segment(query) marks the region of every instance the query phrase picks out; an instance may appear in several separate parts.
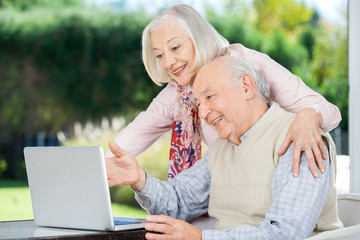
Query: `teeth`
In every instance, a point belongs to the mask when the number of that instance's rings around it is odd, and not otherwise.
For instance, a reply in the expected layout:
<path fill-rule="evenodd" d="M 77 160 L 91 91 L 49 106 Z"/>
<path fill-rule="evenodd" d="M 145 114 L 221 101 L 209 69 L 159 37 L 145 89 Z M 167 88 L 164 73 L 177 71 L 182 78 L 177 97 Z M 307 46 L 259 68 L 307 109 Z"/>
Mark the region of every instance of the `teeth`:
<path fill-rule="evenodd" d="M 183 69 L 184 69 L 185 65 L 183 66 L 179 69 L 177 71 L 173 72 L 173 74 L 177 74 L 179 72 Z"/>
<path fill-rule="evenodd" d="M 223 117 L 224 116 L 222 116 L 219 117 L 212 122 L 215 126 Z"/>

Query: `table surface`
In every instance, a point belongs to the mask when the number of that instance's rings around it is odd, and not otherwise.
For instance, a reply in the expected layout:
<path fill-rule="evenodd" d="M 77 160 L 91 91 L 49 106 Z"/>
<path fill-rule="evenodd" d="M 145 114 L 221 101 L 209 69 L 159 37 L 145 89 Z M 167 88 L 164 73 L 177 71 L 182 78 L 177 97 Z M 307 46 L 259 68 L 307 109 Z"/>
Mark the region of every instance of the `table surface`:
<path fill-rule="evenodd" d="M 92 239 L 112 240 L 117 239 L 128 240 L 145 239 L 146 230 L 144 229 L 130 230 L 109 232 L 101 231 L 92 231 L 82 230 L 68 229 L 56 228 L 40 227 L 34 224 L 34 220 L 25 220 L 21 221 L 8 221 L 0 222 L 0 240 L 9 239 L 85 239 L 83 240 Z"/>

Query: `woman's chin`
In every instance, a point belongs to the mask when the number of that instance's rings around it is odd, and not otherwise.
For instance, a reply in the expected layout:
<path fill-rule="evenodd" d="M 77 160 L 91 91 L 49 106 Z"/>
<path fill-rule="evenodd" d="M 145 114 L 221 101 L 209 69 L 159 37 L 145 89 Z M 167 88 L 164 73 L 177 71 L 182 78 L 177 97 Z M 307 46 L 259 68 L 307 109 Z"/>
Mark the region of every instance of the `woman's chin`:
<path fill-rule="evenodd" d="M 191 86 L 193 82 L 193 78 L 189 77 L 185 76 L 187 75 L 183 75 L 175 78 L 174 79 L 179 85 L 184 86 L 188 84 L 191 84 Z"/>

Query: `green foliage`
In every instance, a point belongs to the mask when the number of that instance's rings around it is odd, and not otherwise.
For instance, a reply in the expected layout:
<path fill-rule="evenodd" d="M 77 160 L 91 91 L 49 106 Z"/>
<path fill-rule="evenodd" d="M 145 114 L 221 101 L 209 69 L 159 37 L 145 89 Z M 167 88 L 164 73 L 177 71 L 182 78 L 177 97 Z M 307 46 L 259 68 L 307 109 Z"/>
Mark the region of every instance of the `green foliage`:
<path fill-rule="evenodd" d="M 313 58 L 313 48 L 316 40 L 315 37 L 314 29 L 313 28 L 309 28 L 305 30 L 300 36 L 299 42 L 306 48 L 310 60 L 314 59 Z"/>
<path fill-rule="evenodd" d="M 240 43 L 249 48 L 257 50 L 267 54 L 276 61 L 291 71 L 301 71 L 298 69 L 303 69 L 307 67 L 307 60 L 308 58 L 306 50 L 303 45 L 288 37 L 286 33 L 280 29 L 276 29 L 270 33 L 265 34 L 256 30 L 246 18 L 245 16 L 233 15 L 231 14 L 218 16 L 213 14 L 209 14 L 208 17 L 209 22 L 231 43 Z"/>
<path fill-rule="evenodd" d="M 268 36 L 267 41 L 264 41 L 262 47 L 262 52 L 266 53 L 277 62 L 292 72 L 296 69 L 303 69 L 306 64 L 308 58 L 306 50 L 303 46 L 296 42 L 292 42 L 291 39 L 287 38 L 284 32 L 280 30 L 274 30 L 270 36 Z"/>
<path fill-rule="evenodd" d="M 160 90 L 148 77 L 141 60 L 141 32 L 151 17 L 143 12 L 138 12 L 117 14 L 79 5 L 64 6 L 60 8 L 51 5 L 49 6 L 36 7 L 20 11 L 12 7 L 0 8 L 0 129 L 1 133 L 0 140 L 4 147 L 0 146 L 0 155 L 8 160 L 20 156 L 11 152 L 21 150 L 21 142 L 26 133 L 36 133 L 41 131 L 46 134 L 60 130 L 69 131 L 75 121 L 97 120 L 105 116 L 110 117 L 121 114 L 125 114 L 131 118 L 141 110 L 145 109 Z M 8 146 L 16 146 L 15 141 L 20 145 L 9 148 Z M 9 152 L 5 157 L 3 150 Z M 17 169 L 17 165 L 11 169 Z"/>
<path fill-rule="evenodd" d="M 78 6 L 82 5 L 83 7 L 83 0 L 55 0 L 57 1 L 49 0 L 0 0 L 0 8 L 13 8 L 17 10 L 24 11 L 34 8 L 45 7 L 59 8 L 69 6 Z"/>
<path fill-rule="evenodd" d="M 0 65 L 4 69 L 11 67 L 2 74 L 3 93 L 0 97 L 5 100 L 1 106 L 4 113 L 2 123 L 19 126 L 20 122 L 32 122 L 28 129 L 25 125 L 21 132 L 37 130 L 28 114 L 21 113 L 25 108 L 32 112 L 35 118 L 40 118 L 39 125 L 50 125 L 48 130 L 59 130 L 64 124 L 76 120 L 95 119 L 105 115 L 134 112 L 145 108 L 159 90 L 148 78 L 141 62 L 140 47 L 141 32 L 148 20 L 144 13 L 136 13 L 119 15 L 94 9 L 87 9 L 72 7 L 59 10 L 54 8 L 39 8 L 23 12 L 18 12 L 12 9 L 2 9 L 0 16 Z M 16 109 L 10 107 L 20 106 Z"/>
<path fill-rule="evenodd" d="M 313 49 L 313 59 L 311 62 L 311 72 L 312 74 L 308 84 L 315 89 L 329 101 L 335 104 L 340 109 L 343 119 L 339 126 L 346 131 L 348 128 L 348 91 L 349 93 L 348 84 L 348 38 L 346 29 L 343 29 L 338 26 L 326 26 L 323 28 L 319 29 L 314 33 L 317 37 Z"/>
<path fill-rule="evenodd" d="M 220 15 L 208 14 L 207 19 L 214 27 L 217 31 L 221 34 L 231 43 L 241 43 L 246 46 L 250 48 L 260 50 L 264 36 L 258 31 L 249 23 L 244 16 L 237 14 L 230 14 Z"/>
<path fill-rule="evenodd" d="M 304 0 L 254 0 L 253 3 L 255 10 L 256 14 L 255 23 L 256 27 L 263 32 L 267 32 L 271 31 L 275 28 L 279 29 L 280 28 L 288 33 L 297 33 L 302 31 L 303 24 L 310 21 L 314 12 L 314 10 L 306 6 Z"/>

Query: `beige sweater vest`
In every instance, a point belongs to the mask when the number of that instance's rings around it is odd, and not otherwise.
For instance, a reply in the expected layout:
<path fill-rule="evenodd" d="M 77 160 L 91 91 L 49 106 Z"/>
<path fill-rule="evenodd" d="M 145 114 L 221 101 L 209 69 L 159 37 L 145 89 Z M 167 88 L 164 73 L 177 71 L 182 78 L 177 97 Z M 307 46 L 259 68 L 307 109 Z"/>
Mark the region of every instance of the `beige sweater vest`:
<path fill-rule="evenodd" d="M 287 131 L 295 115 L 285 111 L 277 105 L 253 128 L 249 136 L 238 146 L 231 143 L 227 140 L 218 138 L 213 147 L 209 157 L 208 164 L 212 180 L 210 190 L 209 215 L 216 218 L 215 229 L 227 229 L 247 225 L 256 226 L 265 219 L 265 215 L 272 202 L 271 189 L 273 174 L 278 164 L 280 159 L 277 153 L 285 137 Z M 335 179 L 336 155 L 334 146 L 332 141 L 328 134 L 322 133 L 324 137 L 328 142 L 332 169 L 332 180 L 331 187 L 326 204 L 314 230 L 315 232 L 333 229 L 343 226 L 337 216 L 337 209 Z"/>

